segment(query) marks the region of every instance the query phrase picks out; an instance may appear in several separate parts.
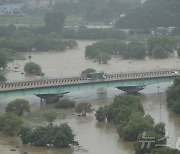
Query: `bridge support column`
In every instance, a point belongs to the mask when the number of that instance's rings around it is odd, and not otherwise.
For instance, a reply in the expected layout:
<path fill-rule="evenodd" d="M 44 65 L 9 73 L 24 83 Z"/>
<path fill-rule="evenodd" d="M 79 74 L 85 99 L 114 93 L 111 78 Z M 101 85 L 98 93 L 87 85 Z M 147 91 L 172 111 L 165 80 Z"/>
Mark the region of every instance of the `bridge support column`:
<path fill-rule="evenodd" d="M 129 86 L 127 87 L 117 87 L 117 89 L 121 90 L 128 93 L 137 93 L 139 91 L 144 89 L 146 87 L 144 86 L 136 86 L 138 87 L 133 86 Z"/>
<path fill-rule="evenodd" d="M 41 105 L 42 103 L 43 98 L 46 102 L 47 103 L 54 103 L 55 102 L 60 98 L 64 96 L 64 94 L 40 94 L 35 96 L 40 97 L 41 101 Z"/>

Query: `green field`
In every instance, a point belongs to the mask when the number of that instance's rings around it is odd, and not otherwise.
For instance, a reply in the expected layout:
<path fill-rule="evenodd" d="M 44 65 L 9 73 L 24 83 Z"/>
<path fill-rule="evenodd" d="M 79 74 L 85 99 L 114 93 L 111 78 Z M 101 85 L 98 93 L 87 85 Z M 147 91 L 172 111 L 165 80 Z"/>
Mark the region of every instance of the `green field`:
<path fill-rule="evenodd" d="M 41 16 L 19 16 L 15 15 L 17 16 L 13 15 L 1 15 L 0 18 L 0 25 L 9 24 L 26 24 L 30 26 L 35 26 L 35 27 L 44 25 L 44 20 L 43 18 L 45 17 Z"/>
<path fill-rule="evenodd" d="M 0 15 L 0 25 L 13 24 L 27 24 L 27 25 L 35 27 L 42 26 L 44 25 L 44 16 L 25 16 L 9 15 Z M 68 26 L 74 26 L 79 24 L 82 19 L 82 17 L 76 16 L 67 16 L 66 18 L 65 25 Z"/>

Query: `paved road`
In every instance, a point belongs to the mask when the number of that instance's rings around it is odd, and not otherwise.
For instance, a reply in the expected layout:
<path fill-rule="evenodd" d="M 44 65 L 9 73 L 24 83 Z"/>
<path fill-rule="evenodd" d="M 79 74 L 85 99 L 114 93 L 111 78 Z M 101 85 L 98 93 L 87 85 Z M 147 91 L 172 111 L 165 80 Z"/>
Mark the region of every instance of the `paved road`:
<path fill-rule="evenodd" d="M 74 84 L 90 82 L 96 82 L 104 80 L 105 81 L 118 80 L 137 79 L 150 78 L 167 77 L 176 76 L 180 75 L 180 73 L 178 73 L 178 71 L 169 70 L 167 71 L 153 71 L 147 72 L 125 73 L 111 74 L 107 74 L 105 79 L 93 80 L 91 80 L 85 77 L 75 77 L 63 78 L 45 79 L 40 79 L 36 80 L 28 81 L 12 82 L 0 83 L 0 91 L 10 90 L 21 89 L 32 88 L 41 87 L 45 87 L 57 85 L 61 85 Z"/>

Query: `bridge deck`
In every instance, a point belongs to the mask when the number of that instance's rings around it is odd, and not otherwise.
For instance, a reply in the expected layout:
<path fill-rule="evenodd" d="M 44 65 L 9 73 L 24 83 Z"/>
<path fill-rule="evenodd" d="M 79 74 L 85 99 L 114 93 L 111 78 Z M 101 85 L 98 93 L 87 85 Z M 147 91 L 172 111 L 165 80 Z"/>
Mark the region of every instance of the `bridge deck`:
<path fill-rule="evenodd" d="M 155 71 L 139 73 L 138 72 L 134 73 L 108 74 L 106 79 L 90 80 L 87 78 L 83 77 L 65 78 L 47 79 L 42 80 L 26 81 L 15 82 L 1 83 L 0 86 L 0 92 L 6 91 L 10 91 L 30 89 L 40 88 L 49 87 L 71 85 L 77 85 L 86 84 L 103 82 L 103 83 L 119 81 L 136 80 L 150 79 L 165 78 L 173 78 L 179 75 L 180 74 L 173 74 L 171 69 L 167 71 L 161 71 L 155 72 Z"/>

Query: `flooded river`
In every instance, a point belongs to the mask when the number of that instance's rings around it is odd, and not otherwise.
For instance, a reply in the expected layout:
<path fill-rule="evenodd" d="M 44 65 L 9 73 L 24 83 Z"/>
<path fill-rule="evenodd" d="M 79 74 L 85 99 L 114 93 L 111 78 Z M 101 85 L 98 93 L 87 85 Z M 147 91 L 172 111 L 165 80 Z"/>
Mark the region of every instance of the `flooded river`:
<path fill-rule="evenodd" d="M 54 109 L 52 104 L 48 105 L 44 104 L 41 107 L 39 98 L 34 96 L 21 97 L 28 100 L 31 102 L 31 111 L 29 120 L 32 125 L 47 125 L 42 119 L 42 114 L 48 110 L 52 110 L 56 112 L 60 115 L 54 123 L 58 125 L 65 122 L 68 123 L 73 130 L 76 136 L 75 138 L 79 143 L 81 147 L 73 147 L 69 149 L 63 149 L 43 148 L 28 146 L 29 145 L 23 146 L 17 138 L 11 138 L 1 135 L 0 136 L 0 153 L 5 154 L 12 154 L 10 153 L 18 154 L 24 151 L 28 151 L 29 154 L 130 154 L 134 153 L 133 143 L 121 141 L 118 136 L 115 125 L 107 123 L 98 123 L 95 118 L 94 113 L 85 117 L 78 117 L 73 114 L 75 110 L 60 110 Z M 161 60 L 153 60 L 149 59 L 143 60 L 125 60 L 115 57 L 106 65 L 100 64 L 91 60 L 85 59 L 84 54 L 85 46 L 93 43 L 93 41 L 78 41 L 79 45 L 79 48 L 62 52 L 24 53 L 27 58 L 30 54 L 32 57 L 31 61 L 35 62 L 41 65 L 43 71 L 46 77 L 59 77 L 79 75 L 81 71 L 87 68 L 95 68 L 96 70 L 110 73 L 119 72 L 126 72 L 148 70 L 153 70 L 161 68 L 178 68 L 178 58 L 172 58 Z M 166 123 L 166 128 L 169 133 L 169 136 L 171 140 L 172 147 L 175 147 L 177 137 L 180 136 L 180 117 L 169 111 L 166 106 L 165 89 L 173 83 L 161 83 L 149 86 L 138 94 L 137 95 L 141 98 L 146 114 L 150 114 L 154 118 L 156 123 L 161 121 Z M 111 103 L 116 95 L 122 93 L 122 91 L 111 88 L 109 89 L 102 89 L 82 91 L 67 94 L 66 96 L 79 102 L 87 101 L 91 103 L 93 108 L 96 109 L 100 106 L 106 105 Z M 21 65 L 15 72 L 9 71 L 5 74 L 9 80 L 27 80 L 34 77 L 25 76 L 21 74 L 24 64 L 31 60 L 27 59 L 28 60 L 15 61 L 8 64 L 8 68 L 11 69 L 16 65 Z M 10 98 L 8 99 L 0 100 L 1 106 L 1 113 L 3 109 L 8 102 L 16 98 Z M 18 151 L 9 151 L 14 148 Z M 158 85 L 160 93 L 158 95 Z"/>

